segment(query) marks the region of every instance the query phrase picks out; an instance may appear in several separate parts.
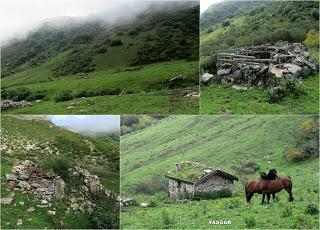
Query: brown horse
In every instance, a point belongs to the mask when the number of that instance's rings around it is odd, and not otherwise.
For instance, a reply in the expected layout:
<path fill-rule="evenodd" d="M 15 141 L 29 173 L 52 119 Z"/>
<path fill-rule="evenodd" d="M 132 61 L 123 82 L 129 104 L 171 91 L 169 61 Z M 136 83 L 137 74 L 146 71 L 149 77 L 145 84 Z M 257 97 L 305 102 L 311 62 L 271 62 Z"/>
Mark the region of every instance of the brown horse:
<path fill-rule="evenodd" d="M 248 203 L 249 203 L 254 193 L 262 194 L 263 196 L 261 204 L 264 204 L 264 200 L 266 195 L 267 195 L 268 203 L 269 205 L 270 198 L 270 194 L 272 194 L 274 200 L 274 194 L 279 192 L 283 189 L 285 189 L 289 194 L 289 201 L 293 201 L 292 190 L 292 181 L 290 177 L 288 176 L 280 176 L 282 177 L 277 177 L 273 180 L 265 179 L 261 178 L 260 180 L 253 180 L 246 183 L 245 187 L 246 199 Z"/>

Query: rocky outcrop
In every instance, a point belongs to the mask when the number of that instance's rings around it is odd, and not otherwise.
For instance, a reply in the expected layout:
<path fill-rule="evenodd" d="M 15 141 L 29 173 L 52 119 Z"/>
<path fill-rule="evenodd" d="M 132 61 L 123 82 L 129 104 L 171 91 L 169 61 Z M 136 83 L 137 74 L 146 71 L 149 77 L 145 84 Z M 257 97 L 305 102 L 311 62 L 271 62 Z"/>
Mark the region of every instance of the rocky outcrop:
<path fill-rule="evenodd" d="M 14 188 L 31 194 L 37 198 L 41 199 L 50 200 L 53 198 L 62 198 L 64 195 L 64 181 L 50 170 L 45 170 L 40 167 L 28 159 L 24 161 L 19 161 L 13 166 L 11 174 L 6 174 L 7 186 L 10 186 L 10 188 Z"/>
<path fill-rule="evenodd" d="M 318 65 L 316 64 L 310 59 L 309 54 L 301 43 L 286 43 L 280 46 L 266 45 L 247 47 L 221 52 L 217 54 L 217 74 L 222 83 L 235 85 L 244 85 L 252 87 L 268 87 L 274 82 L 273 78 L 278 79 L 286 79 L 290 77 L 298 78 L 300 79 L 314 72 L 318 71 Z"/>
<path fill-rule="evenodd" d="M 33 105 L 29 102 L 23 100 L 23 101 L 16 102 L 11 100 L 2 100 L 0 104 L 1 104 L 1 110 L 14 109 L 30 106 L 31 106 Z"/>

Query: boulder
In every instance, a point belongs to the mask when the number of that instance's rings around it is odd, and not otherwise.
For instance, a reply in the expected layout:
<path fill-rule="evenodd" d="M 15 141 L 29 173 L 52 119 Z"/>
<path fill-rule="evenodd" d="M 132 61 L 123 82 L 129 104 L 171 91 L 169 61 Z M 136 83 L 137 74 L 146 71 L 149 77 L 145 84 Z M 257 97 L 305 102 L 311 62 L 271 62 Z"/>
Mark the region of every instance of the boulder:
<path fill-rule="evenodd" d="M 302 70 L 303 69 L 299 66 L 295 64 L 289 63 L 285 63 L 284 65 L 283 63 L 283 68 L 287 69 L 289 72 L 290 73 L 294 76 L 299 76 Z"/>
<path fill-rule="evenodd" d="M 147 203 L 140 203 L 140 207 L 143 208 L 148 208 L 149 206 L 149 204 Z"/>
<path fill-rule="evenodd" d="M 214 75 L 213 74 L 205 73 L 201 76 L 201 81 L 202 83 L 206 83 L 210 81 L 210 79 L 212 79 Z"/>
<path fill-rule="evenodd" d="M 20 181 L 17 185 L 17 187 L 25 189 L 30 189 L 30 186 L 28 182 L 24 181 Z"/>
<path fill-rule="evenodd" d="M 224 76 L 230 74 L 231 70 L 232 69 L 220 69 L 217 71 L 217 75 L 221 77 L 222 76 Z"/>
<path fill-rule="evenodd" d="M 27 209 L 27 212 L 31 212 L 35 211 L 35 208 L 33 207 L 31 207 Z"/>
<path fill-rule="evenodd" d="M 56 215 L 56 211 L 48 210 L 48 215 Z"/>
<path fill-rule="evenodd" d="M 17 179 L 16 175 L 12 174 L 6 174 L 6 180 L 9 181 L 17 181 Z"/>
<path fill-rule="evenodd" d="M 9 197 L 5 198 L 0 198 L 0 200 L 1 206 L 2 204 L 5 205 L 10 204 L 13 200 L 13 198 Z"/>
<path fill-rule="evenodd" d="M 248 88 L 244 86 L 234 85 L 233 84 L 232 88 L 238 90 L 243 90 L 244 91 L 248 90 Z"/>

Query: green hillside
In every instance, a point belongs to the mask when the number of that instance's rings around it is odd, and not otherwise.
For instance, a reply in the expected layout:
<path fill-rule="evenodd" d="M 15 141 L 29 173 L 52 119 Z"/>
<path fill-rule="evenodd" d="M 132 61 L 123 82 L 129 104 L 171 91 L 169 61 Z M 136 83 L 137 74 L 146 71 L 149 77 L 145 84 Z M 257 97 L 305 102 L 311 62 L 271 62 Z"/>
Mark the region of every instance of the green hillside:
<path fill-rule="evenodd" d="M 253 115 L 251 116 L 231 116 L 227 118 L 220 116 L 170 116 L 147 128 L 125 135 L 121 137 L 121 190 L 124 196 L 135 199 L 137 203 L 142 202 L 150 203 L 151 208 L 145 209 L 136 206 L 125 208 L 127 212 L 122 212 L 122 228 L 212 228 L 208 223 L 212 220 L 232 220 L 232 225 L 219 225 L 219 228 L 243 228 L 248 227 L 247 222 L 254 218 L 255 225 L 250 227 L 261 228 L 318 228 L 318 215 L 311 215 L 304 213 L 309 203 L 318 204 L 318 175 L 319 169 L 318 156 L 299 161 L 293 161 L 286 159 L 285 155 L 290 145 L 294 143 L 295 134 L 300 126 L 313 117 L 305 116 L 265 116 Z M 175 163 L 190 160 L 223 170 L 239 177 L 233 197 L 206 201 L 175 202 L 167 198 L 167 182 L 164 177 L 169 170 L 174 169 Z M 269 205 L 261 206 L 261 196 L 256 194 L 251 204 L 246 203 L 244 193 L 244 184 L 249 179 L 259 178 L 258 171 L 246 174 L 241 171 L 249 165 L 257 165 L 260 171 L 266 171 L 271 168 L 276 168 L 279 175 L 287 175 L 292 177 L 294 202 L 288 203 L 288 194 L 284 191 L 277 194 L 278 203 L 271 202 Z M 284 217 L 287 208 L 291 213 Z"/>
<path fill-rule="evenodd" d="M 202 73 L 207 72 L 214 74 L 217 72 L 215 56 L 218 51 L 247 46 L 269 43 L 274 44 L 283 42 L 283 41 L 304 43 L 312 59 L 319 64 L 319 1 L 224 1 L 219 3 L 211 5 L 200 17 L 201 30 L 200 35 L 200 51 L 201 67 Z M 249 90 L 245 92 L 240 92 L 229 87 L 219 84 L 217 79 L 210 87 L 202 86 L 201 106 L 200 110 L 202 114 L 218 114 L 220 109 L 228 109 L 235 114 L 251 114 L 255 113 L 262 114 L 315 114 L 318 110 L 318 72 L 303 79 L 301 83 L 301 87 L 304 93 L 298 99 L 289 95 L 284 100 L 273 104 L 268 102 L 268 92 L 261 90 Z"/>
<path fill-rule="evenodd" d="M 81 20 L 76 18 L 64 18 L 60 19 L 68 26 L 58 26 L 50 20 L 37 30 L 29 34 L 25 39 L 14 40 L 2 46 L 2 99 L 8 99 L 17 101 L 26 100 L 33 102 L 37 100 L 43 100 L 39 104 L 33 103 L 32 107 L 25 108 L 21 111 L 10 110 L 9 113 L 55 114 L 60 113 L 111 113 L 115 114 L 124 113 L 134 113 L 133 108 L 143 114 L 148 107 L 147 113 L 158 113 L 155 104 L 164 104 L 160 109 L 160 113 L 193 113 L 198 110 L 197 101 L 182 96 L 193 91 L 197 91 L 198 77 L 198 34 L 199 8 L 195 2 L 189 2 L 184 4 L 169 3 L 165 9 L 161 8 L 150 9 L 141 13 L 133 20 L 116 25 L 105 23 L 98 19 Z M 98 111 L 92 106 L 78 106 L 75 111 L 69 111 L 62 101 L 73 103 L 72 99 L 77 99 L 82 97 L 91 98 L 102 111 Z M 183 82 L 174 86 L 168 86 L 169 80 L 180 75 L 183 76 Z"/>
<path fill-rule="evenodd" d="M 52 169 L 65 180 L 66 185 L 65 190 L 67 195 L 77 182 L 68 176 L 68 168 L 78 165 L 83 168 L 87 169 L 92 174 L 98 175 L 104 188 L 119 193 L 119 142 L 115 141 L 110 138 L 96 138 L 85 136 L 75 133 L 54 125 L 51 122 L 42 120 L 32 120 L 21 117 L 6 115 L 1 117 L 1 141 L 2 145 L 1 150 L 2 154 L 1 161 L 1 191 L 2 197 L 6 197 L 13 192 L 6 188 L 6 184 L 5 175 L 11 172 L 12 166 L 19 160 L 30 160 L 44 168 Z M 47 209 L 42 209 L 36 208 L 36 211 L 31 213 L 26 212 L 27 209 L 38 204 L 39 200 L 34 199 L 32 195 L 15 191 L 14 201 L 9 205 L 2 205 L 1 220 L 2 218 L 2 228 L 42 228 L 46 227 L 51 228 L 95 228 L 87 213 L 83 213 L 78 210 L 66 214 L 65 210 L 69 207 L 67 199 L 59 200 L 53 200 L 52 204 L 58 214 L 52 218 L 47 215 Z M 17 219 L 23 219 L 23 225 L 16 226 Z M 19 206 L 19 202 L 24 202 L 24 207 Z"/>

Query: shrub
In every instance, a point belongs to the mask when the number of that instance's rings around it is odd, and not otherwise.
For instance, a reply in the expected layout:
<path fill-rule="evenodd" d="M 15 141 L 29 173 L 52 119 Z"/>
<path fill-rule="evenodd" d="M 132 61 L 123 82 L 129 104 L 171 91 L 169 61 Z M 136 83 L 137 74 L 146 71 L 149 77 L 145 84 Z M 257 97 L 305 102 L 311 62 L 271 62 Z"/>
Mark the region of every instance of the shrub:
<path fill-rule="evenodd" d="M 319 11 L 317 9 L 313 9 L 311 12 L 312 17 L 317 20 L 319 20 Z"/>
<path fill-rule="evenodd" d="M 28 97 L 27 99 L 30 100 L 40 100 L 44 98 L 45 98 L 46 94 L 44 92 L 38 91 Z"/>
<path fill-rule="evenodd" d="M 114 195 L 108 195 L 103 191 L 99 191 L 101 192 L 91 193 L 89 198 L 92 203 L 96 204 L 96 206 L 91 214 L 90 213 L 89 219 L 90 223 L 97 229 L 119 229 L 119 207 L 116 202 L 116 196 Z"/>
<path fill-rule="evenodd" d="M 48 169 L 52 169 L 55 173 L 65 180 L 68 180 L 69 176 L 69 172 L 68 170 L 71 166 L 70 162 L 71 162 L 69 158 L 61 157 L 49 157 L 39 163 L 44 168 Z"/>
<path fill-rule="evenodd" d="M 313 203 L 312 201 L 308 201 L 307 208 L 306 206 L 305 212 L 306 214 L 315 215 L 319 213 L 319 210 L 318 203 Z"/>
<path fill-rule="evenodd" d="M 287 152 L 287 156 L 286 154 L 287 159 L 297 161 L 299 161 L 305 158 L 305 154 L 301 151 L 297 151 L 292 148 L 292 146 L 290 146 Z"/>
<path fill-rule="evenodd" d="M 164 192 L 168 190 L 168 186 L 167 179 L 166 179 L 162 177 L 155 177 L 145 181 L 142 181 L 136 186 L 135 191 L 138 194 L 142 193 L 144 194 L 153 195 L 159 192 L 164 191 Z"/>
<path fill-rule="evenodd" d="M 281 80 L 277 82 L 273 82 L 271 86 L 267 89 L 268 101 L 271 103 L 277 103 L 283 100 L 286 96 L 290 96 L 290 94 L 293 98 L 297 98 L 299 97 L 305 93 L 303 89 L 299 80 L 293 77 L 286 77 L 285 79 L 281 79 Z"/>
<path fill-rule="evenodd" d="M 319 46 L 319 32 L 317 32 L 313 30 L 309 31 L 306 35 L 306 39 L 305 37 L 304 43 L 307 47 L 312 48 L 318 48 Z"/>
<path fill-rule="evenodd" d="M 9 98 L 15 101 L 20 101 L 25 100 L 30 96 L 31 96 L 32 93 L 31 92 L 28 88 L 24 87 L 20 87 L 15 90 L 11 92 L 9 93 L 11 94 L 9 94 L 11 98 Z"/>
<path fill-rule="evenodd" d="M 194 200 L 201 200 L 214 199 L 230 197 L 232 196 L 232 192 L 230 190 L 226 189 L 222 189 L 222 190 L 210 192 L 194 192 L 193 197 L 192 194 L 187 194 L 187 197 L 192 196 Z"/>
<path fill-rule="evenodd" d="M 256 223 L 256 220 L 254 216 L 245 216 L 244 219 L 244 223 L 245 221 L 246 228 L 251 228 L 255 227 Z"/>
<path fill-rule="evenodd" d="M 120 46 L 123 44 L 121 39 L 114 39 L 116 40 L 112 40 L 110 44 L 111 47 Z"/>
<path fill-rule="evenodd" d="M 293 143 L 289 148 L 287 152 L 287 157 L 288 159 L 299 160 L 319 155 L 319 130 L 318 123 L 317 119 L 313 118 L 315 119 L 309 119 L 304 121 L 296 130 L 294 134 L 294 139 Z"/>
<path fill-rule="evenodd" d="M 66 90 L 59 93 L 59 94 L 54 97 L 54 99 L 56 102 L 67 101 L 73 99 L 73 96 L 71 91 L 68 91 Z"/>
<path fill-rule="evenodd" d="M 252 174 L 256 172 L 260 169 L 260 167 L 257 163 L 253 162 L 243 162 L 245 163 L 241 163 L 241 164 L 236 166 L 236 170 L 241 173 L 248 174 Z"/>
<path fill-rule="evenodd" d="M 76 97 L 74 98 L 79 98 L 88 96 L 88 92 L 86 90 L 82 90 L 78 92 L 76 92 L 74 96 Z"/>
<path fill-rule="evenodd" d="M 222 23 L 223 27 L 227 27 L 231 24 L 229 19 L 227 19 Z"/>

